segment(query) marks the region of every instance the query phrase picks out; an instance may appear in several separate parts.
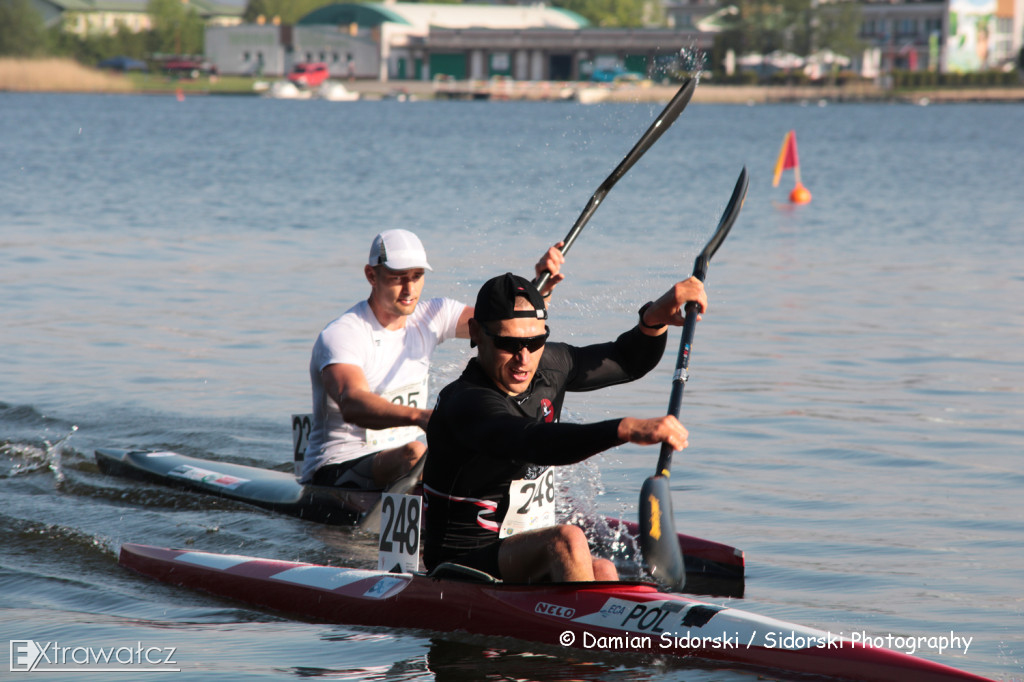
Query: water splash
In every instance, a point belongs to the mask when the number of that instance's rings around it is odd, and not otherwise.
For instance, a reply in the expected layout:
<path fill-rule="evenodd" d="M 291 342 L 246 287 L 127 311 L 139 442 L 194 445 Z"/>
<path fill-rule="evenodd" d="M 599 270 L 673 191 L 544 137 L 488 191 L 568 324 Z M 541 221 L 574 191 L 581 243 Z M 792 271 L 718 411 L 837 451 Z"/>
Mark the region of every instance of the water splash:
<path fill-rule="evenodd" d="M 26 475 L 43 468 L 47 467 L 47 455 L 45 450 L 34 445 L 23 443 L 14 443 L 8 442 L 0 446 L 0 454 L 4 458 L 0 464 L 3 468 L 0 472 L 0 479 L 11 478 L 22 475 Z"/>
<path fill-rule="evenodd" d="M 72 425 L 69 432 L 59 440 L 52 444 L 48 440 L 44 440 L 46 447 L 46 460 L 47 466 L 54 474 L 56 484 L 59 486 L 64 482 L 66 477 L 63 471 L 61 456 L 65 445 L 68 443 L 72 436 L 78 429 L 78 425 Z"/>
<path fill-rule="evenodd" d="M 53 444 L 48 440 L 42 440 L 43 447 L 34 444 L 21 442 L 7 442 L 0 445 L 0 454 L 5 457 L 0 463 L 0 479 L 28 475 L 44 469 L 54 472 L 57 482 L 61 483 L 64 479 L 61 460 L 62 450 L 78 427 L 73 425 L 69 432 Z"/>
<path fill-rule="evenodd" d="M 684 72 L 688 73 L 695 79 L 697 84 L 699 85 L 702 74 L 706 71 L 708 62 L 708 54 L 702 49 L 697 46 L 696 42 L 692 42 L 689 46 L 681 49 L 679 56 L 680 69 Z"/>
<path fill-rule="evenodd" d="M 560 522 L 575 525 L 585 529 L 594 555 L 611 559 L 616 565 L 622 577 L 642 577 L 644 573 L 637 539 L 622 525 L 605 517 L 598 509 L 597 499 L 606 492 L 600 474 L 599 463 L 594 457 L 571 466 L 558 468 L 559 494 L 558 518 Z M 628 513 L 623 504 L 621 517 L 625 517 Z"/>

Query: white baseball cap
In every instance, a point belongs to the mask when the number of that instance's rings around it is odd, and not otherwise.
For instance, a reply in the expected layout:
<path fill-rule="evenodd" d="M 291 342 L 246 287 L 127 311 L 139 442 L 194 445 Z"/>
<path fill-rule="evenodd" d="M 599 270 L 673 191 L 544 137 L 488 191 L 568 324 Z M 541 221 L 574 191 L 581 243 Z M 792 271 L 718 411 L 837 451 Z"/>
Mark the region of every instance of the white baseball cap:
<path fill-rule="evenodd" d="M 418 268 L 433 270 L 428 263 L 423 245 L 417 236 L 409 231 L 401 229 L 391 229 L 377 235 L 372 244 L 369 257 L 369 265 L 373 266 L 382 265 L 392 270 L 404 270 Z"/>

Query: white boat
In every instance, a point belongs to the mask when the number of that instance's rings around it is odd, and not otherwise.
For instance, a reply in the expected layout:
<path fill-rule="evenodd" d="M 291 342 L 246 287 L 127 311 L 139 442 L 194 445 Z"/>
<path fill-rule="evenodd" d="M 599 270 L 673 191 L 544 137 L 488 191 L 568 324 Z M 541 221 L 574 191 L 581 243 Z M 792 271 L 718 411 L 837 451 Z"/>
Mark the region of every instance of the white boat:
<path fill-rule="evenodd" d="M 344 85 L 338 82 L 326 81 L 316 91 L 316 95 L 324 100 L 336 102 L 347 101 L 357 101 L 360 97 L 360 93 L 349 91 Z"/>
<path fill-rule="evenodd" d="M 576 100 L 582 104 L 593 104 L 603 102 L 608 99 L 610 94 L 608 88 L 596 87 L 583 87 L 576 90 L 575 95 Z"/>
<path fill-rule="evenodd" d="M 313 93 L 309 90 L 304 90 L 299 88 L 293 83 L 289 81 L 275 81 L 266 91 L 264 96 L 275 99 L 310 99 Z"/>

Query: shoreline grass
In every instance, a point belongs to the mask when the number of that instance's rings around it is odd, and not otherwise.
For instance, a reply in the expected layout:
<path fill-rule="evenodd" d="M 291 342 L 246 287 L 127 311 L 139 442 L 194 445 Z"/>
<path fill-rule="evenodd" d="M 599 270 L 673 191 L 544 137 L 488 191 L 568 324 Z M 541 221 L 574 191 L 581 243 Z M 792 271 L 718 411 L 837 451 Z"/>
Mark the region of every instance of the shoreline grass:
<path fill-rule="evenodd" d="M 126 93 L 134 91 L 134 86 L 124 77 L 84 66 L 71 59 L 63 58 L 45 58 L 39 59 L 17 58 L 0 58 L 0 91 L 86 93 Z"/>
<path fill-rule="evenodd" d="M 177 78 L 156 72 L 119 74 L 84 66 L 70 58 L 0 58 L 0 91 L 29 92 L 123 94 L 174 94 L 178 92 L 188 95 L 256 95 L 253 84 L 258 80 L 274 80 L 239 76 Z M 948 102 L 1024 102 L 1024 86 L 902 88 L 887 90 L 868 84 L 826 87 L 820 86 L 745 86 L 717 84 L 710 82 L 697 89 L 694 102 L 744 105 L 802 101 L 861 101 Z M 419 81 L 388 82 L 358 81 L 345 85 L 371 99 L 378 98 L 395 89 L 401 89 L 422 99 L 431 99 L 434 95 L 434 83 Z M 607 101 L 668 101 L 677 86 L 649 86 L 610 90 Z M 544 99 L 545 85 L 534 83 L 535 90 L 515 99 Z M 587 83 L 578 83 L 577 87 L 586 87 Z"/>

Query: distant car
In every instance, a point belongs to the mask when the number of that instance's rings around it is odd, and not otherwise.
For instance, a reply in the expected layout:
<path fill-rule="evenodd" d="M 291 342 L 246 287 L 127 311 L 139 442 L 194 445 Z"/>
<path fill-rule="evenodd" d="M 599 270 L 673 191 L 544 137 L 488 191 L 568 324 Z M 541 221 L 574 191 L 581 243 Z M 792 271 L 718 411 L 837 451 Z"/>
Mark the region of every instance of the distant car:
<path fill-rule="evenodd" d="M 138 71 L 143 72 L 148 71 L 148 67 L 146 63 L 140 60 L 124 56 L 118 56 L 102 60 L 97 64 L 98 68 L 125 72 L 130 71 Z"/>
<path fill-rule="evenodd" d="M 301 87 L 312 88 L 320 86 L 329 76 L 327 64 L 323 62 L 306 62 L 295 64 L 292 71 L 288 76 L 288 80 Z"/>
<path fill-rule="evenodd" d="M 162 68 L 171 75 L 184 76 L 192 78 L 197 78 L 204 73 L 209 73 L 213 70 L 210 63 L 199 59 L 185 58 L 172 58 L 162 62 Z"/>
<path fill-rule="evenodd" d="M 604 82 L 608 83 L 617 82 L 634 82 L 646 79 L 644 75 L 636 72 L 629 71 L 621 67 L 607 69 L 597 69 L 592 73 L 591 80 L 595 82 Z"/>

